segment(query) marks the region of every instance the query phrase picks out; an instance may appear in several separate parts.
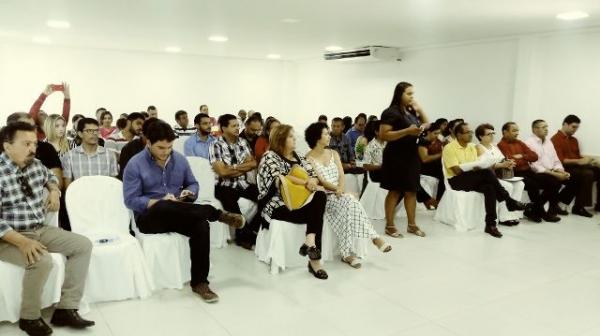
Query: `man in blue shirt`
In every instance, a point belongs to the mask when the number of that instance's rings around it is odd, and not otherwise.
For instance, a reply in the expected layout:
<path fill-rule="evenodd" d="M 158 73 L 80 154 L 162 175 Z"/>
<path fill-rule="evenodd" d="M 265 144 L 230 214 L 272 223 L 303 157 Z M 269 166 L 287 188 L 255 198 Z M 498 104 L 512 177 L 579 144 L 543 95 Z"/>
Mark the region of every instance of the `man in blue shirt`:
<path fill-rule="evenodd" d="M 184 154 L 187 156 L 193 156 L 202 157 L 209 160 L 209 149 L 216 138 L 211 135 L 211 121 L 209 116 L 204 113 L 200 113 L 194 117 L 194 122 L 197 132 L 189 137 L 184 144 Z"/>
<path fill-rule="evenodd" d="M 350 139 L 351 147 L 354 149 L 358 138 L 362 135 L 363 135 L 366 124 L 366 114 L 362 113 L 361 113 L 354 119 L 354 123 L 353 127 L 346 132 L 346 136 Z"/>
<path fill-rule="evenodd" d="M 245 221 L 241 215 L 221 211 L 211 206 L 191 203 L 197 198 L 199 187 L 186 158 L 182 155 L 172 150 L 173 143 L 176 137 L 171 127 L 164 122 L 158 121 L 149 125 L 147 133 L 147 147 L 130 160 L 124 172 L 123 184 L 125 205 L 134 211 L 138 228 L 143 233 L 151 234 L 176 232 L 189 237 L 191 264 L 191 286 L 193 291 L 200 295 L 205 301 L 210 303 L 218 301 L 218 296 L 208 287 L 210 241 L 209 221 L 220 221 L 238 229 L 244 227 Z"/>

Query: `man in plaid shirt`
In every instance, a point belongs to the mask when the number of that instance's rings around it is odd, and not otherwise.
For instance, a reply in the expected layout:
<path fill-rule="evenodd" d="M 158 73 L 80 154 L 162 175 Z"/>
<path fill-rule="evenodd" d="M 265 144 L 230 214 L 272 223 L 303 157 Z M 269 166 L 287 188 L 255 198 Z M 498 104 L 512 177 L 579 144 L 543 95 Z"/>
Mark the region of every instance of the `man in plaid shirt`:
<path fill-rule="evenodd" d="M 48 253 L 61 253 L 67 257 L 65 278 L 61 298 L 51 320 L 53 325 L 80 328 L 92 326 L 94 322 L 82 319 L 77 311 L 82 296 L 90 260 L 92 245 L 88 239 L 80 235 L 57 228 L 44 225 L 46 211 L 58 211 L 60 194 L 56 177 L 35 158 L 37 143 L 36 128 L 30 124 L 22 122 L 16 122 L 6 126 L 0 133 L 0 141 L 3 152 L 0 156 L 0 260 L 26 268 L 23 280 L 22 300 L 19 327 L 30 335 L 50 335 L 52 330 L 41 317 L 41 296 L 44 285 L 53 266 L 52 258 Z M 46 188 L 50 192 L 45 201 L 44 195 Z"/>
<path fill-rule="evenodd" d="M 247 141 L 239 136 L 239 123 L 236 117 L 231 114 L 223 114 L 219 119 L 219 124 L 221 129 L 222 135 L 218 140 L 213 143 L 209 150 L 209 160 L 218 178 L 215 188 L 215 197 L 222 203 L 224 210 L 241 215 L 241 211 L 238 201 L 242 197 L 257 202 L 258 192 L 256 185 L 249 183 L 247 179 L 247 173 L 257 168 L 257 163 L 254 157 Z M 255 220 L 246 219 L 249 224 L 242 230 L 236 230 L 236 243 L 240 246 L 247 249 L 251 249 L 254 244 L 257 230 L 260 224 L 258 220 L 260 216 L 255 216 Z"/>

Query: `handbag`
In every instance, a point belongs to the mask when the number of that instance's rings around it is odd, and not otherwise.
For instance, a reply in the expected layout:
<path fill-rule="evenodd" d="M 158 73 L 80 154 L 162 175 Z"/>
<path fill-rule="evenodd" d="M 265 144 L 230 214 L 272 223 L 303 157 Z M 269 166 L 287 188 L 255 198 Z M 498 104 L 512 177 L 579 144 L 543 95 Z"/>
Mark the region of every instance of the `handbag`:
<path fill-rule="evenodd" d="M 308 172 L 299 165 L 293 165 L 288 175 L 280 175 L 280 191 L 281 197 L 286 207 L 290 210 L 294 210 L 299 209 L 311 200 L 313 193 L 307 189 L 305 185 L 299 185 L 292 182 L 288 177 L 291 176 L 305 180 L 309 178 Z"/>

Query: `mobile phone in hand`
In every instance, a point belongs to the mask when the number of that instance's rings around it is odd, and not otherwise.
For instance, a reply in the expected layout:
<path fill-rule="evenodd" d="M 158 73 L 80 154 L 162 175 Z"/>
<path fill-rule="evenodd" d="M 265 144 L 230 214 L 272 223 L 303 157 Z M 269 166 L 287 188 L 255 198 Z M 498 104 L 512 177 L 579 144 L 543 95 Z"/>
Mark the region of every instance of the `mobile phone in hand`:
<path fill-rule="evenodd" d="M 64 85 L 60 84 L 52 84 L 51 86 L 53 91 L 64 91 Z"/>

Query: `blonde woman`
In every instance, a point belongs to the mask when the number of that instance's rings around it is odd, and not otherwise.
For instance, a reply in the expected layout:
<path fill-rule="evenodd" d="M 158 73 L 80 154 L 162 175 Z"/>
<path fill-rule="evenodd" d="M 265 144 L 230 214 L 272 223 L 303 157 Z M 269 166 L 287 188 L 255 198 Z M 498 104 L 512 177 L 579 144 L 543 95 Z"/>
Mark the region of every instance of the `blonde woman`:
<path fill-rule="evenodd" d="M 57 152 L 59 156 L 66 154 L 69 150 L 69 143 L 66 136 L 66 122 L 64 118 L 60 115 L 56 114 L 52 114 L 46 118 L 43 126 L 43 130 L 46 137 L 45 141 L 51 144 Z"/>

